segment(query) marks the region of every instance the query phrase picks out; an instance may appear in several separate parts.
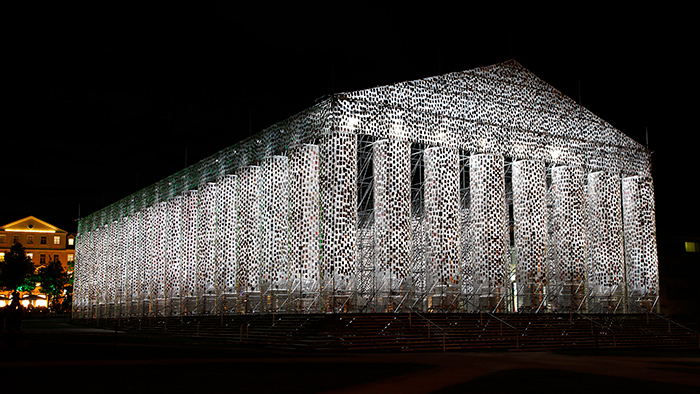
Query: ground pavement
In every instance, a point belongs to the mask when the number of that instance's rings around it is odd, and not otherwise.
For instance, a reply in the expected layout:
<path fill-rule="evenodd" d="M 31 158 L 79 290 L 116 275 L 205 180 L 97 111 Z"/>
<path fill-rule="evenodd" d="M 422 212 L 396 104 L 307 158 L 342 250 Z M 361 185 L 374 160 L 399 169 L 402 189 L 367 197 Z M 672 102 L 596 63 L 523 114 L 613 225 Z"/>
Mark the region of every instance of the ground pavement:
<path fill-rule="evenodd" d="M 139 334 L 86 328 L 71 325 L 64 321 L 45 319 L 25 322 L 21 333 L 2 332 L 0 344 L 0 392 L 19 389 L 80 393 L 136 393 L 145 392 L 190 393 L 195 392 L 282 393 L 464 393 L 485 390 L 495 393 L 510 391 L 548 393 L 608 393 L 633 392 L 700 393 L 700 350 L 667 351 L 611 349 L 569 352 L 475 352 L 449 353 L 365 353 L 339 354 L 300 352 L 240 347 L 234 343 L 216 342 L 203 338 L 185 338 L 162 336 L 144 336 Z"/>

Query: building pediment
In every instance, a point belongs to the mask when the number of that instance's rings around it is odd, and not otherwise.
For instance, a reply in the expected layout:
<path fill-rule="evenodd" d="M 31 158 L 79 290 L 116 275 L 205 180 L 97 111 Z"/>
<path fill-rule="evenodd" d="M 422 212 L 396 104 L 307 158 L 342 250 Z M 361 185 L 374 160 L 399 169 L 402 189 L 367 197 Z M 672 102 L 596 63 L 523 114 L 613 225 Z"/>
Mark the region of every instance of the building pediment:
<path fill-rule="evenodd" d="M 32 216 L 27 217 L 0 227 L 0 230 L 11 232 L 27 232 L 50 233 L 67 233 L 63 230 L 42 220 Z"/>

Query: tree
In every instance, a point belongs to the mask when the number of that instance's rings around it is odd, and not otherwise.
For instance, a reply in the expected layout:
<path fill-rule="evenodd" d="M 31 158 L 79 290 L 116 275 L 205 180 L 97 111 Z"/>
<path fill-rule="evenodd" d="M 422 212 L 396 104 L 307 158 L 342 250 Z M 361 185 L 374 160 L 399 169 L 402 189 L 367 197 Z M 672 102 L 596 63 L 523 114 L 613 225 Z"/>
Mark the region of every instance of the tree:
<path fill-rule="evenodd" d="M 0 287 L 9 290 L 18 290 L 24 282 L 34 274 L 35 268 L 30 258 L 27 256 L 23 245 L 19 243 L 15 243 L 5 255 L 4 261 L 0 261 Z"/>
<path fill-rule="evenodd" d="M 62 295 L 65 287 L 69 282 L 69 277 L 59 260 L 56 259 L 49 262 L 47 266 L 40 267 L 35 277 L 36 281 L 40 283 L 40 291 L 48 296 L 48 304 L 53 305 L 52 301 L 58 296 Z"/>

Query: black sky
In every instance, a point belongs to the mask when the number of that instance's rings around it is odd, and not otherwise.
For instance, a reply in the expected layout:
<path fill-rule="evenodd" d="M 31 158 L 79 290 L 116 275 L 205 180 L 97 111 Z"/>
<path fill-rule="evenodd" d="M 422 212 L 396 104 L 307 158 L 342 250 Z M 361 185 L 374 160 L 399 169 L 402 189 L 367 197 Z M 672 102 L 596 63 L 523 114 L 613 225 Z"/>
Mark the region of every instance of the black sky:
<path fill-rule="evenodd" d="M 352 91 L 484 66 L 514 58 L 533 73 L 642 144 L 648 128 L 657 198 L 658 233 L 696 232 L 698 215 L 693 193 L 697 176 L 695 116 L 698 102 L 694 54 L 697 34 L 688 9 L 655 9 L 615 12 L 593 9 L 556 12 L 526 8 L 510 9 L 503 5 L 496 9 L 435 7 L 398 11 L 388 6 L 355 5 L 337 9 L 292 7 L 281 9 L 268 5 L 246 9 L 223 5 L 126 7 L 117 3 L 111 6 L 13 10 L 4 14 L 7 35 L 1 91 L 3 113 L 1 134 L 2 178 L 0 222 L 7 223 L 32 214 L 71 232 L 77 229 L 78 206 L 83 216 L 171 174 L 248 136 L 313 105 L 316 100 L 332 92 Z"/>

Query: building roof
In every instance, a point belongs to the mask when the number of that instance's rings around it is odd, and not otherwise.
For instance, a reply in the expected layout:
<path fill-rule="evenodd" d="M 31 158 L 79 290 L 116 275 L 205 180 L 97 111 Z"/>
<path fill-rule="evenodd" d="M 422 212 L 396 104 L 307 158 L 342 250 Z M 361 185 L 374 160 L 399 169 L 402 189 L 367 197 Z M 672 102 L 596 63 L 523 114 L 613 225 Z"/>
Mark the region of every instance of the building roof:
<path fill-rule="evenodd" d="M 27 232 L 58 233 L 67 233 L 67 232 L 59 228 L 33 216 L 29 216 L 22 219 L 12 222 L 0 227 L 0 231 Z"/>
<path fill-rule="evenodd" d="M 449 146 L 471 153 L 498 153 L 514 159 L 536 159 L 559 165 L 578 165 L 590 172 L 604 170 L 626 176 L 634 175 L 651 176 L 650 151 L 545 82 L 514 60 L 503 63 L 406 82 L 337 94 L 319 100 L 316 105 L 262 131 L 82 219 L 83 229 L 92 228 L 134 213 L 232 173 L 245 166 L 257 165 L 263 157 L 286 154 L 295 147 L 307 143 L 317 143 L 330 133 L 346 133 L 367 135 L 377 138 L 395 138 L 431 146 Z"/>

